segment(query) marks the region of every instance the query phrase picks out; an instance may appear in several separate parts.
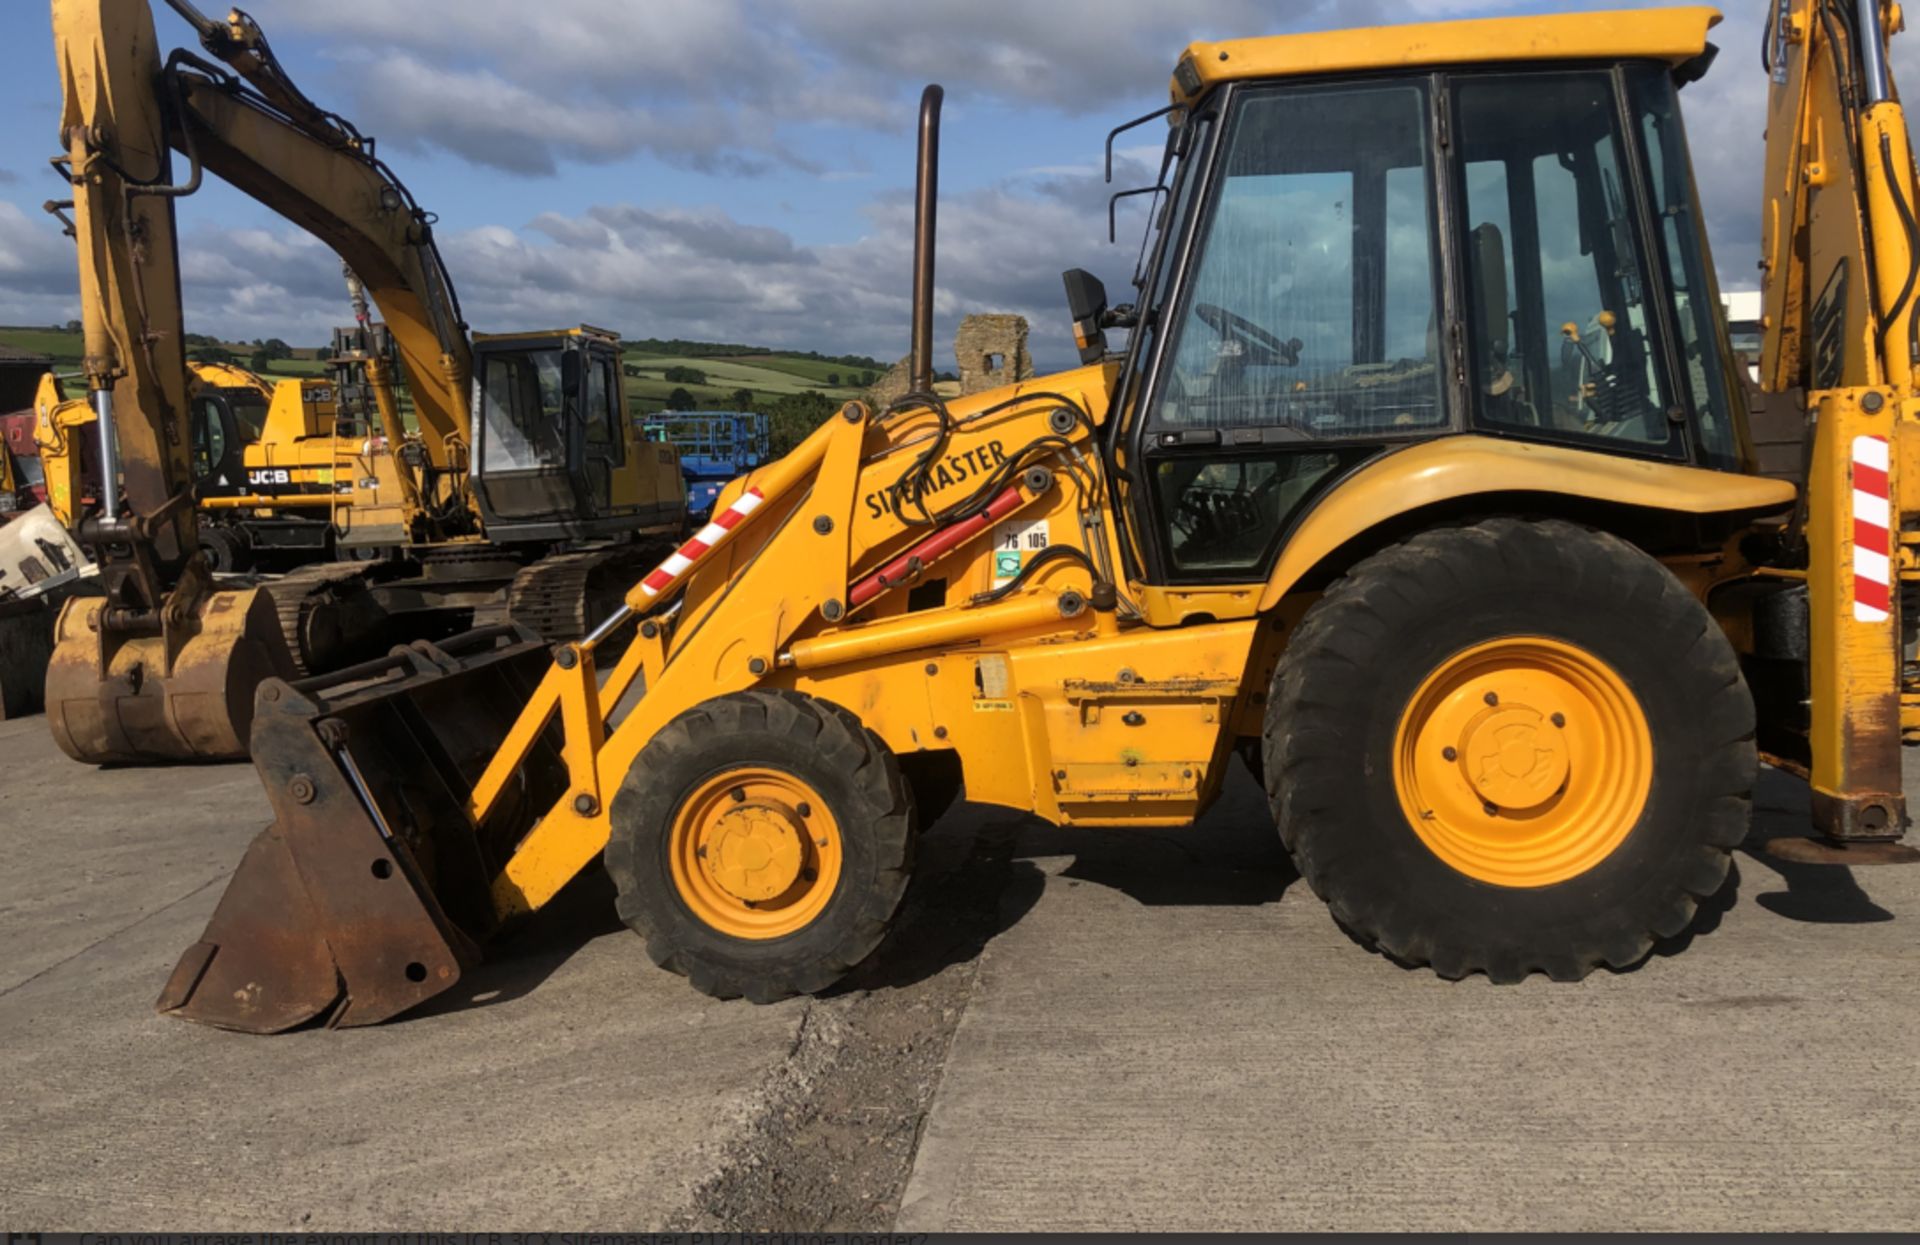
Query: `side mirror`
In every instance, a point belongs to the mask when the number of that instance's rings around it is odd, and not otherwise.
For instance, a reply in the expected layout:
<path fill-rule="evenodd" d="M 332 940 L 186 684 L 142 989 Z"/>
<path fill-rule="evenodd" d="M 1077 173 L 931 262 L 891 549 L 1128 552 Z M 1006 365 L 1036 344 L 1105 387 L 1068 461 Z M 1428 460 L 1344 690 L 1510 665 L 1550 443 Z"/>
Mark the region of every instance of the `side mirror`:
<path fill-rule="evenodd" d="M 1083 365 L 1098 363 L 1106 354 L 1107 344 L 1102 325 L 1108 309 L 1107 293 L 1102 282 L 1085 269 L 1072 269 L 1063 274 L 1068 306 L 1073 325 L 1074 338 Z"/>

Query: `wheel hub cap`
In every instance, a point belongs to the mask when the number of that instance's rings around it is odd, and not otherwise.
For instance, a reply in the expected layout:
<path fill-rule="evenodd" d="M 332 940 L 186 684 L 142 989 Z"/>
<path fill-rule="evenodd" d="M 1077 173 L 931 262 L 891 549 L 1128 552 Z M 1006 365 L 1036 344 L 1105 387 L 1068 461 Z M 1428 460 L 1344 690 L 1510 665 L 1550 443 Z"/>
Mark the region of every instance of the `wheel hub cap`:
<path fill-rule="evenodd" d="M 804 830 L 793 811 L 776 805 L 757 803 L 741 805 L 720 817 L 709 837 L 703 862 L 712 878 L 725 892 L 745 902 L 764 902 L 787 892 L 799 878 L 805 854 L 801 836 Z"/>
<path fill-rule="evenodd" d="M 1652 788 L 1652 733 L 1638 698 L 1620 675 L 1592 652 L 1544 637 L 1508 637 L 1477 645 L 1441 662 L 1406 704 L 1396 736 L 1393 769 L 1397 798 L 1411 828 L 1433 855 L 1458 872 L 1493 885 L 1524 888 L 1553 885 L 1591 870 L 1619 848 L 1638 822 Z"/>
<path fill-rule="evenodd" d="M 745 940 L 765 940 L 789 936 L 817 919 L 832 900 L 841 877 L 843 845 L 838 823 L 822 793 L 806 780 L 779 768 L 749 765 L 718 773 L 695 785 L 676 811 L 666 846 L 674 889 L 687 911 L 718 933 Z"/>
<path fill-rule="evenodd" d="M 1502 809 L 1530 809 L 1547 801 L 1564 786 L 1569 774 L 1569 754 L 1545 714 L 1528 706 L 1513 706 L 1484 711 L 1469 723 L 1458 751 L 1465 760 L 1468 781 L 1485 802 Z"/>

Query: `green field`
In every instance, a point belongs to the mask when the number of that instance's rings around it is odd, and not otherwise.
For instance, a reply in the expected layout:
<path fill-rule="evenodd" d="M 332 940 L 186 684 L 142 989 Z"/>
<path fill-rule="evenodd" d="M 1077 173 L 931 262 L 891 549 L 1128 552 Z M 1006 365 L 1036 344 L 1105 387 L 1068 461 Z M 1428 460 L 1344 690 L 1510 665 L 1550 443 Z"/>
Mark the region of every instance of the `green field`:
<path fill-rule="evenodd" d="M 734 409 L 737 390 L 749 390 L 755 409 L 767 409 L 780 399 L 814 390 L 840 402 L 856 396 L 862 391 L 861 376 L 867 369 L 803 356 L 774 353 L 712 357 L 689 354 L 664 355 L 628 350 L 623 356 L 625 387 L 631 409 L 648 414 L 666 409 L 668 396 L 676 389 L 685 389 L 700 409 Z M 76 369 L 83 353 L 80 334 L 57 329 L 0 326 L 0 344 L 50 356 L 59 370 Z M 262 373 L 269 379 L 325 375 L 328 366 L 319 360 L 286 358 L 273 361 Z M 706 385 L 667 381 L 665 371 L 677 367 L 696 369 L 707 376 Z M 255 348 L 247 343 L 222 343 L 238 365 L 247 368 Z M 828 376 L 839 376 L 840 384 L 829 384 Z"/>
<path fill-rule="evenodd" d="M 796 376 L 816 387 L 828 388 L 830 376 L 839 376 L 839 385 L 861 387 L 859 377 L 871 370 L 876 382 L 884 372 L 883 368 L 854 367 L 840 363 L 794 356 L 770 355 L 745 356 L 732 361 L 739 363 Z"/>
<path fill-rule="evenodd" d="M 83 353 L 81 334 L 61 330 L 0 327 L 0 343 L 21 350 L 51 356 L 57 369 L 64 370 L 78 365 Z"/>
<path fill-rule="evenodd" d="M 628 351 L 623 356 L 626 392 L 631 406 L 646 414 L 666 409 L 668 396 L 677 388 L 686 390 L 700 409 L 734 409 L 734 394 L 744 388 L 752 393 L 755 408 L 765 408 L 779 398 L 813 390 L 842 401 L 858 395 L 861 387 L 848 381 L 858 379 L 853 368 L 840 373 L 843 384 L 833 387 L 824 382 L 826 373 L 841 371 L 833 365 L 793 356 L 770 355 L 718 358 L 683 355 L 668 356 Z M 708 377 L 705 385 L 668 381 L 664 373 L 670 368 L 693 368 Z"/>

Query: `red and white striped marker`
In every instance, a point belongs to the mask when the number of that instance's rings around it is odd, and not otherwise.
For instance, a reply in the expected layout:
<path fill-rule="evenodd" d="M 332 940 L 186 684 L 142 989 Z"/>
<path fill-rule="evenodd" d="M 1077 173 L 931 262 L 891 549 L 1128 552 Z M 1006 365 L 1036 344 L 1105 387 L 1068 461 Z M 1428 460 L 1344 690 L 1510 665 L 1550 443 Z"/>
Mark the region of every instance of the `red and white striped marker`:
<path fill-rule="evenodd" d="M 1853 482 L 1855 617 L 1861 623 L 1877 624 L 1890 621 L 1892 605 L 1891 524 L 1889 480 L 1890 450 L 1888 438 L 1862 435 L 1853 441 Z"/>
<path fill-rule="evenodd" d="M 757 488 L 749 488 L 724 511 L 718 514 L 700 531 L 644 579 L 641 586 L 646 596 L 652 598 L 668 588 L 765 501 L 764 495 Z"/>

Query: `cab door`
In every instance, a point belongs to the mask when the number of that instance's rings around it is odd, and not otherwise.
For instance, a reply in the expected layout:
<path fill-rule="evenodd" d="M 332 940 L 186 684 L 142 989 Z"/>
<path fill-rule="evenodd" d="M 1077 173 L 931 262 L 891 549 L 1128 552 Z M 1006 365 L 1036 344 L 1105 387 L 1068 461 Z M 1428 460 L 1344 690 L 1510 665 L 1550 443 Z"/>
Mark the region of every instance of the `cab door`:
<path fill-rule="evenodd" d="M 621 507 L 632 505 L 631 500 L 617 502 L 615 483 L 616 476 L 625 481 L 626 448 L 622 434 L 618 354 L 610 348 L 596 343 L 578 352 L 583 374 L 583 393 L 578 408 L 577 447 L 575 457 L 579 491 L 590 517 L 600 518 Z"/>
<path fill-rule="evenodd" d="M 1159 583 L 1251 582 L 1266 578 L 1291 522 L 1341 476 L 1393 445 L 1457 429 L 1456 344 L 1441 236 L 1433 79 L 1421 77 L 1358 84 L 1231 87 L 1223 94 L 1214 149 L 1181 175 L 1202 184 L 1178 188 L 1194 202 L 1187 238 L 1167 238 L 1159 284 L 1137 348 L 1146 352 L 1144 418 L 1135 421 L 1130 455 L 1145 469 L 1137 503 L 1149 577 Z"/>

